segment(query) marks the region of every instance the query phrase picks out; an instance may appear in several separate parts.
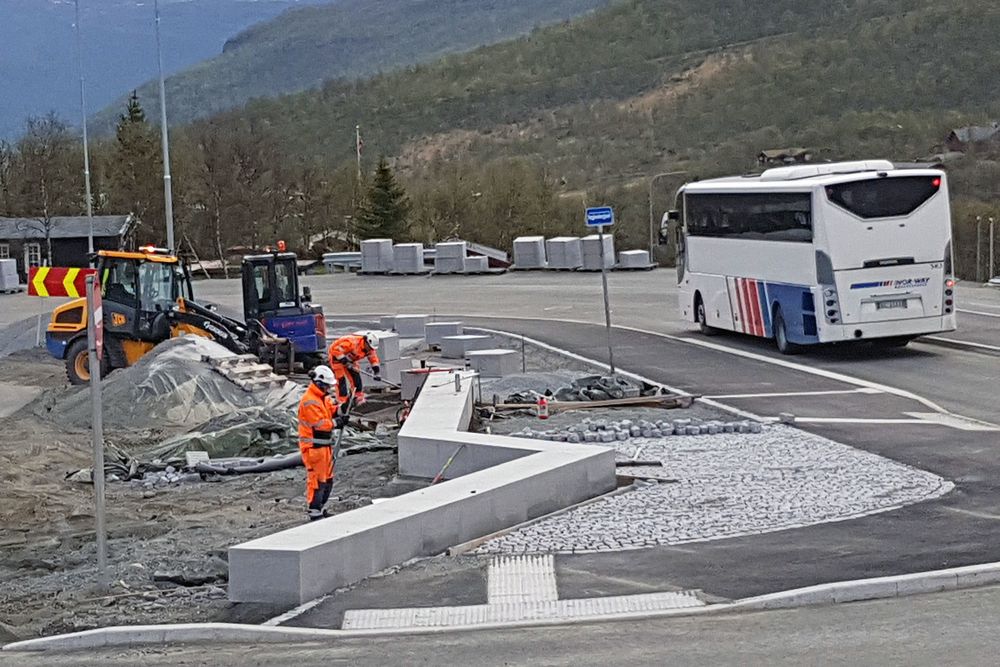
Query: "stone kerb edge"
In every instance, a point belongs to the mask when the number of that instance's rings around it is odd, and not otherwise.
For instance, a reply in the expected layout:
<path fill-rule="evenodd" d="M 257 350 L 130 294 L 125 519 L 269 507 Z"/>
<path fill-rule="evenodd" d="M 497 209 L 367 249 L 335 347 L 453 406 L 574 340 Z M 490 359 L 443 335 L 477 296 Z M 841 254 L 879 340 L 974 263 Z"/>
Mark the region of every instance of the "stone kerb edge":
<path fill-rule="evenodd" d="M 461 373 L 461 389 L 455 392 L 453 374 L 444 381 L 426 385 L 398 437 L 401 474 L 434 477 L 451 455 L 456 455 L 447 473 L 451 481 L 355 510 L 316 524 L 300 526 L 230 548 L 230 598 L 235 601 L 293 603 L 298 604 L 412 558 L 442 552 L 450 546 L 510 526 L 606 492 L 615 487 L 614 450 L 590 446 L 531 441 L 464 431 L 471 422 L 474 396 L 473 373 Z M 339 561 L 342 566 L 335 570 L 328 565 Z"/>

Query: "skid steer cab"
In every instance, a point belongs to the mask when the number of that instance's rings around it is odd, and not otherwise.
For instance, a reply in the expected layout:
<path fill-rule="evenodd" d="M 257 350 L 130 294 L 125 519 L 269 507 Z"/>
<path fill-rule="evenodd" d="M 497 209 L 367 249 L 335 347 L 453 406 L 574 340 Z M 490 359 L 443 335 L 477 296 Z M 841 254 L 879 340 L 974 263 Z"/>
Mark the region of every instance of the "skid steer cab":
<path fill-rule="evenodd" d="M 104 322 L 104 354 L 102 362 L 102 374 L 134 364 L 160 342 L 185 333 L 190 333 L 210 338 L 237 354 L 252 353 L 249 332 L 244 324 L 216 313 L 214 309 L 194 302 L 190 276 L 184 264 L 166 250 L 145 246 L 136 252 L 100 251 L 97 255 L 97 269 L 102 291 Z M 68 380 L 73 384 L 86 384 L 90 378 L 87 345 L 87 322 L 86 299 L 81 298 L 60 306 L 53 312 L 46 334 L 46 348 L 55 357 L 65 360 Z"/>
<path fill-rule="evenodd" d="M 241 271 L 243 292 L 244 318 L 253 335 L 271 336 L 288 340 L 291 344 L 295 360 L 308 370 L 322 363 L 325 358 L 327 333 L 325 316 L 322 307 L 311 303 L 311 294 L 308 288 L 300 293 L 299 284 L 297 256 L 290 252 L 274 252 L 265 254 L 244 256 Z"/>

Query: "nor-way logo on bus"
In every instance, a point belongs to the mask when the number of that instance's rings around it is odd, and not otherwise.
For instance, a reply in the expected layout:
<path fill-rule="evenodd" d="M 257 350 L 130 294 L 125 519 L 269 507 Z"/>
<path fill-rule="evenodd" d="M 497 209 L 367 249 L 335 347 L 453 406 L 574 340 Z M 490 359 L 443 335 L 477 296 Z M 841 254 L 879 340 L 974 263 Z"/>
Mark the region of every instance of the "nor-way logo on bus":
<path fill-rule="evenodd" d="M 909 278 L 908 279 L 892 280 L 851 284 L 851 290 L 864 289 L 881 288 L 904 289 L 913 289 L 927 286 L 931 278 Z"/>

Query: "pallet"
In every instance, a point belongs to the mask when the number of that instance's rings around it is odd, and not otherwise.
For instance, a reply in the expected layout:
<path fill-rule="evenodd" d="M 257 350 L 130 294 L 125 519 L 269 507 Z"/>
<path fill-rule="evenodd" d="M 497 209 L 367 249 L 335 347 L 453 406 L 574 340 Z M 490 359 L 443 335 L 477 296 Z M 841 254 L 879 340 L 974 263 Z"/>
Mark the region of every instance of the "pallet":
<path fill-rule="evenodd" d="M 430 275 L 443 276 L 462 276 L 485 275 L 500 275 L 506 273 L 508 269 L 489 269 L 484 271 L 466 271 L 444 272 L 432 271 Z"/>
<path fill-rule="evenodd" d="M 524 272 L 535 271 L 544 271 L 548 270 L 548 266 L 538 267 L 522 267 L 511 265 L 508 270 L 511 271 L 520 271 Z"/>
<path fill-rule="evenodd" d="M 421 276 L 430 274 L 433 271 L 427 269 L 417 272 L 402 272 L 394 271 L 381 275 L 398 276 L 402 277 L 405 276 Z"/>
<path fill-rule="evenodd" d="M 255 355 L 245 354 L 220 357 L 203 356 L 202 360 L 210 365 L 212 369 L 245 391 L 250 392 L 260 389 L 270 389 L 284 386 L 286 379 L 274 373 L 272 366 L 262 363 Z"/>

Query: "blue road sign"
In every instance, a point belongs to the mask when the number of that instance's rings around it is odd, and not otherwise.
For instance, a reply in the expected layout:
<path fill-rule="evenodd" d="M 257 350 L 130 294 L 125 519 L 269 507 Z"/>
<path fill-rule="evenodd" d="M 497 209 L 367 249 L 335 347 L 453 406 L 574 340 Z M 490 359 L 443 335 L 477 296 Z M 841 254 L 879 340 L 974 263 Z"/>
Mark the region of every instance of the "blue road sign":
<path fill-rule="evenodd" d="M 591 227 L 608 226 L 614 224 L 614 215 L 612 207 L 593 207 L 586 209 L 586 226 Z"/>

